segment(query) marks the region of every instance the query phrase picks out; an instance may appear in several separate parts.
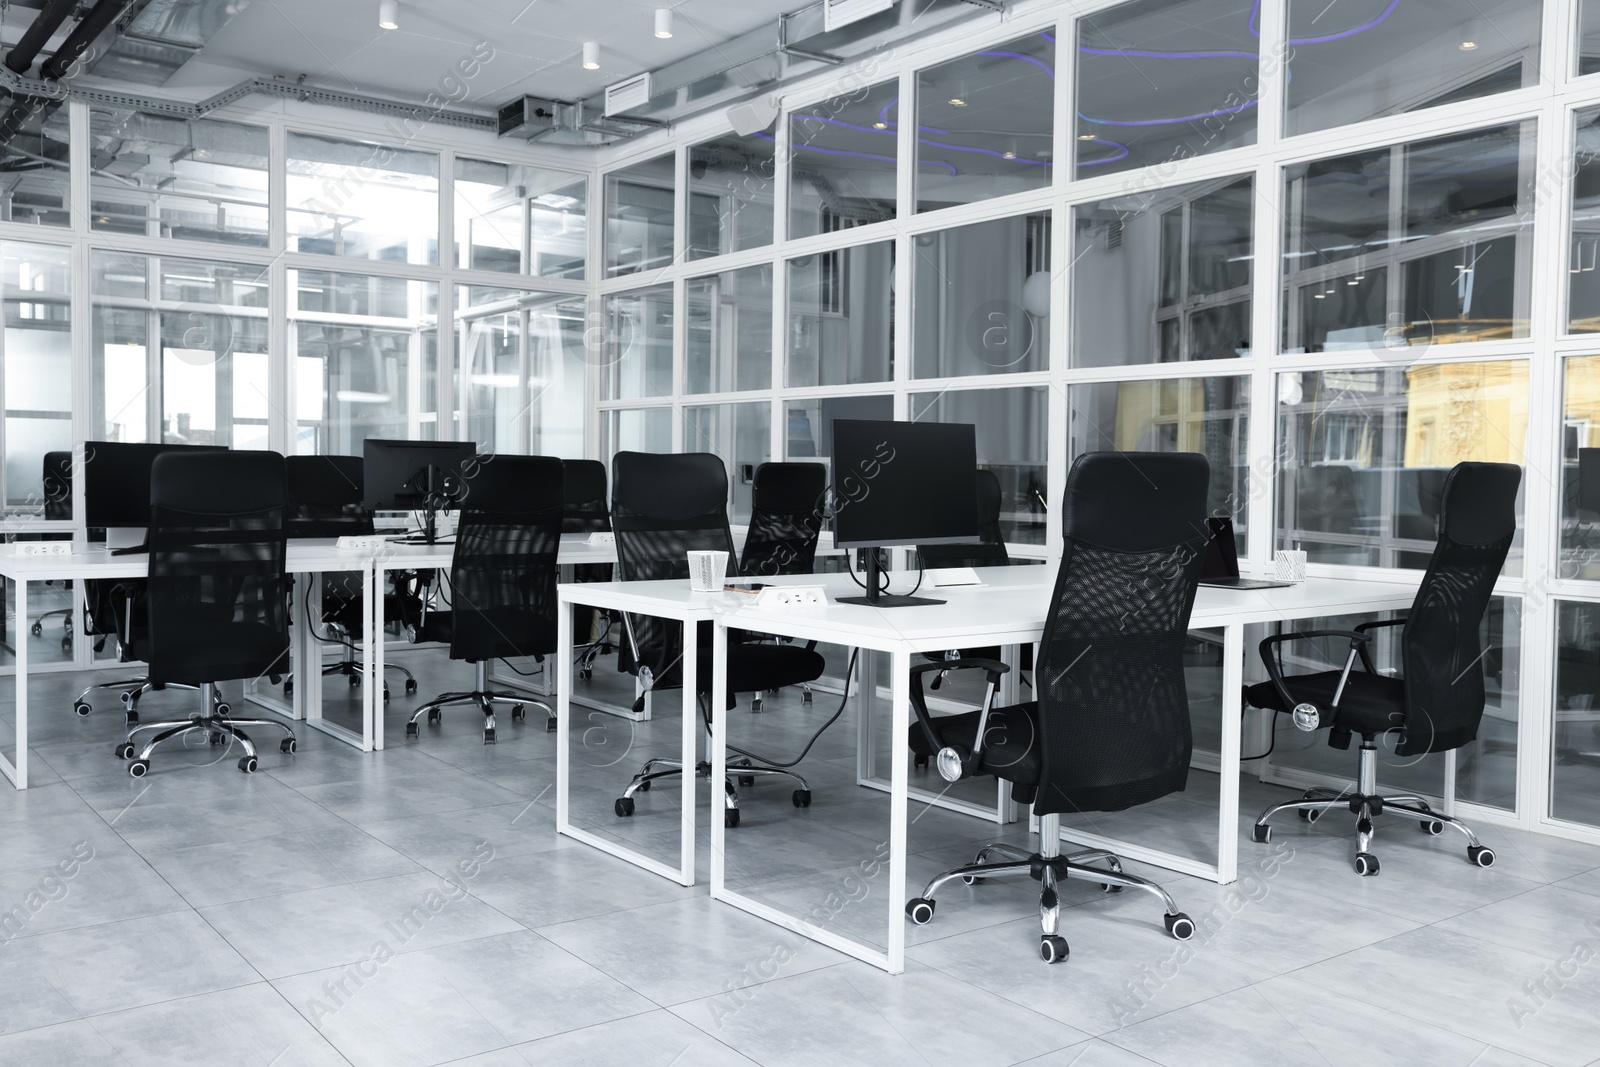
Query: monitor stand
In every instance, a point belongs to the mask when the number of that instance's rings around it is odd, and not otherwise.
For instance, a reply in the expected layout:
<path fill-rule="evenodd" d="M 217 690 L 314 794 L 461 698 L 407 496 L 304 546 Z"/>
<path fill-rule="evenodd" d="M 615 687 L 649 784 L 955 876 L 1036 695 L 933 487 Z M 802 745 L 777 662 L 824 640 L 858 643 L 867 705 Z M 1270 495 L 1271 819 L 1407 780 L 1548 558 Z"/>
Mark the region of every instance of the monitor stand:
<path fill-rule="evenodd" d="M 107 527 L 105 547 L 113 550 L 135 548 L 145 545 L 147 530 L 141 527 Z"/>
<path fill-rule="evenodd" d="M 412 545 L 437 545 L 454 543 L 449 540 L 440 540 L 437 531 L 437 510 L 431 503 L 439 498 L 437 485 L 443 481 L 442 473 L 437 466 L 430 465 L 425 468 L 426 486 L 424 529 L 418 534 L 409 534 L 396 538 L 391 538 L 392 543 Z"/>
<path fill-rule="evenodd" d="M 835 598 L 837 603 L 869 606 L 883 608 L 940 605 L 947 602 L 943 600 L 905 595 L 891 595 L 884 591 L 888 580 L 880 568 L 877 548 L 868 548 L 865 581 L 867 591 L 865 595 Z"/>

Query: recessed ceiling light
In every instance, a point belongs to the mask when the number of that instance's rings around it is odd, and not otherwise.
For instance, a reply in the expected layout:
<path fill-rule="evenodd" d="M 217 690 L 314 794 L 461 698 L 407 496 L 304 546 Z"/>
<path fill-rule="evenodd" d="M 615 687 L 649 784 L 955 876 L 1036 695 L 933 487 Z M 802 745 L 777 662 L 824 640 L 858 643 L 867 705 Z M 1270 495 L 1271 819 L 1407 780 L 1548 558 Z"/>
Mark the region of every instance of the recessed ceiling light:
<path fill-rule="evenodd" d="M 884 130 L 888 128 L 888 123 L 883 121 L 878 121 L 873 123 L 873 129 Z"/>
<path fill-rule="evenodd" d="M 1312 295 L 1314 299 L 1321 300 L 1326 298 L 1326 293 L 1317 293 Z"/>
<path fill-rule="evenodd" d="M 393 30 L 398 28 L 398 0 L 380 0 L 379 7 L 378 24 L 380 28 L 387 30 Z"/>
<path fill-rule="evenodd" d="M 661 39 L 670 39 L 673 35 L 673 11 L 669 8 L 656 8 L 655 13 L 655 27 L 654 36 Z"/>
<path fill-rule="evenodd" d="M 1092 133 L 1078 134 L 1078 140 L 1088 142 L 1095 141 L 1098 139 L 1096 135 Z"/>
<path fill-rule="evenodd" d="M 1458 47 L 1463 51 L 1471 51 L 1475 50 L 1479 47 L 1477 41 L 1468 39 L 1470 40 L 1463 40 Z"/>
<path fill-rule="evenodd" d="M 597 42 L 590 41 L 584 43 L 582 49 L 582 68 L 588 70 L 594 70 L 599 68 L 599 47 Z"/>
<path fill-rule="evenodd" d="M 1004 159 L 1011 160 L 1016 159 L 1016 153 L 1013 151 L 1005 151 L 1002 155 Z"/>
<path fill-rule="evenodd" d="M 959 97 L 953 97 L 948 102 L 952 107 L 963 108 L 967 106 L 967 102 L 963 99 Z"/>

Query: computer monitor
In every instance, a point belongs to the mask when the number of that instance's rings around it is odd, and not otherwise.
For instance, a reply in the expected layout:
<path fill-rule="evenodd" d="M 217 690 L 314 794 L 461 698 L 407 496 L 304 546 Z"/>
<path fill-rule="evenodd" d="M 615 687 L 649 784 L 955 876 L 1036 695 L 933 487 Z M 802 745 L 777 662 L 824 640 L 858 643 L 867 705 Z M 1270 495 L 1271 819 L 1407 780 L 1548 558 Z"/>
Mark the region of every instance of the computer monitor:
<path fill-rule="evenodd" d="M 831 503 L 835 546 L 846 549 L 967 542 L 978 539 L 976 496 L 976 427 L 971 424 L 956 424 L 837 419 L 832 424 L 832 454 L 834 469 Z M 867 553 L 866 596 L 839 599 L 841 603 L 865 603 L 879 608 L 943 603 L 926 598 L 887 595 L 882 588 L 881 568 L 875 550 Z"/>
<path fill-rule="evenodd" d="M 364 442 L 364 503 L 373 511 L 422 511 L 424 527 L 421 536 L 400 538 L 401 542 L 438 544 L 436 518 L 438 511 L 448 511 L 464 494 L 466 465 L 478 454 L 473 442 L 451 442 L 369 439 Z"/>
<path fill-rule="evenodd" d="M 228 450 L 222 446 L 212 446 L 92 441 L 85 443 L 84 465 L 85 527 L 106 529 L 108 547 L 128 547 L 142 543 L 150 523 L 150 486 L 152 465 L 158 455 L 168 452 L 215 452 Z"/>

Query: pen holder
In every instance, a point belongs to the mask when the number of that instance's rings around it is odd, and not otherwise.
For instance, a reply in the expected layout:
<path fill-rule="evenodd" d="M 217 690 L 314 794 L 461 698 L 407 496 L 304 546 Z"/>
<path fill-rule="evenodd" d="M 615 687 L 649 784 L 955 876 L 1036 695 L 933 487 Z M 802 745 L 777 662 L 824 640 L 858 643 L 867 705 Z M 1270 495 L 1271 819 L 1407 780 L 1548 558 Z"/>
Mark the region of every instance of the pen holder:
<path fill-rule="evenodd" d="M 729 556 L 727 551 L 689 551 L 687 555 L 691 590 L 698 592 L 711 592 L 720 590 L 724 584 Z"/>
<path fill-rule="evenodd" d="M 1304 550 L 1279 550 L 1275 555 L 1276 580 L 1292 582 L 1303 582 L 1306 578 L 1307 554 Z"/>

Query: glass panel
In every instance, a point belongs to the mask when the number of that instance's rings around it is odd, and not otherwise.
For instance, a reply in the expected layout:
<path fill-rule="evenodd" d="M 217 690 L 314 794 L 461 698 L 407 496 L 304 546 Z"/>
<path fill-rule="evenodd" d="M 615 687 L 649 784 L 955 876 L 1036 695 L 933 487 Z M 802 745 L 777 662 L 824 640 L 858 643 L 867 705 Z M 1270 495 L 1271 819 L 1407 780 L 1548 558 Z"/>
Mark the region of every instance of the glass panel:
<path fill-rule="evenodd" d="M 4 294 L 4 360 L 0 375 L 0 395 L 4 402 L 4 500 L 3 515 L 44 516 L 44 465 L 46 452 L 72 449 L 72 372 L 70 296 L 70 252 L 65 248 L 6 241 L 0 243 L 0 285 Z"/>
<path fill-rule="evenodd" d="M 976 224 L 914 238 L 913 372 L 919 378 L 1041 371 L 1049 368 L 1050 258 L 1051 216 L 1044 213 Z"/>
<path fill-rule="evenodd" d="M 432 153 L 292 132 L 288 136 L 287 194 L 289 251 L 416 264 L 438 264 L 438 156 Z"/>
<path fill-rule="evenodd" d="M 748 523 L 755 468 L 771 458 L 771 404 L 763 401 L 744 403 L 687 407 L 684 411 L 684 452 L 712 452 L 722 459 L 727 469 L 730 488 L 730 512 L 732 524 Z"/>
<path fill-rule="evenodd" d="M 1389 349 L 1527 337 L 1532 240 L 1533 124 L 1525 122 L 1285 167 L 1284 347 L 1289 352 Z"/>
<path fill-rule="evenodd" d="M 607 174 L 604 179 L 606 220 L 605 241 L 606 275 L 612 277 L 665 268 L 672 262 L 674 254 L 674 155 L 668 154 Z"/>
<path fill-rule="evenodd" d="M 1491 600 L 1482 625 L 1481 638 L 1486 652 L 1482 661 L 1486 692 L 1486 704 L 1477 739 L 1457 750 L 1457 799 L 1515 812 L 1518 765 L 1518 729 L 1520 684 L 1522 600 L 1497 596 Z"/>
<path fill-rule="evenodd" d="M 551 278 L 584 279 L 587 250 L 587 177 L 574 173 L 525 165 L 500 163 L 457 157 L 454 163 L 456 265 L 472 269 Z"/>
<path fill-rule="evenodd" d="M 694 394 L 770 388 L 772 384 L 772 266 L 762 265 L 686 281 L 686 393 Z"/>
<path fill-rule="evenodd" d="M 1563 426 L 1563 465 L 1561 531 L 1561 562 L 1557 576 L 1566 579 L 1600 579 L 1600 356 L 1571 357 L 1566 362 Z"/>
<path fill-rule="evenodd" d="M 1517 89 L 1539 82 L 1540 2 L 1450 3 L 1445 0 L 1402 4 L 1392 0 L 1348 0 L 1331 6 L 1326 0 L 1290 0 L 1286 133 L 1293 135 Z"/>
<path fill-rule="evenodd" d="M 1233 358 L 1249 355 L 1252 290 L 1252 178 L 1236 178 L 1195 184 L 1081 205 L 1074 209 L 1072 366 L 1083 367 Z"/>
<path fill-rule="evenodd" d="M 1080 178 L 1149 166 L 1256 142 L 1259 43 L 1256 5 L 1247 0 L 1137 0 L 1083 17 L 1079 22 L 1077 69 L 1076 176 Z"/>
<path fill-rule="evenodd" d="M 1250 514 L 1247 449 L 1250 381 L 1242 377 L 1209 377 L 1069 386 L 1069 461 L 1082 453 L 1096 451 L 1198 452 L 1206 456 L 1211 466 L 1209 509 L 1212 514 L 1233 517 L 1241 542 L 1247 533 Z"/>
<path fill-rule="evenodd" d="M 459 439 L 475 441 L 485 452 L 583 457 L 585 299 L 581 297 L 557 297 L 504 289 L 456 286 L 456 341 Z"/>
<path fill-rule="evenodd" d="M 788 354 L 787 385 L 797 387 L 888 381 L 893 377 L 893 330 L 895 291 L 893 241 L 802 256 L 788 262 Z"/>
<path fill-rule="evenodd" d="M 845 396 L 786 401 L 786 459 L 830 458 L 832 439 L 832 424 L 835 419 L 878 420 L 892 420 L 894 408 L 893 396 Z"/>
<path fill-rule="evenodd" d="M 605 454 L 610 455 L 620 451 L 636 451 L 669 454 L 672 450 L 672 409 L 668 407 L 616 410 L 607 413 Z"/>
<path fill-rule="evenodd" d="M 1278 548 L 1303 548 L 1312 562 L 1407 568 L 1425 568 L 1436 537 L 1441 491 L 1449 469 L 1461 461 L 1526 462 L 1529 391 L 1528 363 L 1517 361 L 1427 365 L 1404 369 L 1334 370 L 1279 375 Z M 1504 571 L 1509 575 L 1521 574 L 1522 494 L 1518 495 L 1518 535 Z"/>
<path fill-rule="evenodd" d="M 1050 33 L 1038 33 L 923 70 L 918 75 L 918 133 L 916 191 L 918 212 L 1047 187 L 1052 181 L 1055 72 L 1055 41 Z"/>
<path fill-rule="evenodd" d="M 264 448 L 268 446 L 269 386 L 267 323 L 268 267 L 257 265 L 94 251 L 90 259 L 94 323 L 91 361 L 92 437 L 111 440 L 224 445 L 236 448 Z"/>
<path fill-rule="evenodd" d="M 1600 0 L 1579 0 L 1579 14 L 1577 72 L 1580 76 L 1600 72 Z"/>
<path fill-rule="evenodd" d="M 673 292 L 670 284 L 608 296 L 604 300 L 605 316 L 604 395 L 608 400 L 671 395 L 673 382 Z"/>
<path fill-rule="evenodd" d="M 0 142 L 0 164 L 9 177 L 0 193 L 0 221 L 59 227 L 70 227 L 69 158 L 69 116 L 63 100 L 46 100 L 17 96 L 0 89 L 0 105 L 4 106 L 4 117 L 0 122 L 9 133 Z"/>
<path fill-rule="evenodd" d="M 797 110 L 790 115 L 791 160 L 789 238 L 798 238 L 895 218 L 897 139 L 893 118 L 898 102 L 898 81 L 890 81 Z M 950 163 L 928 163 L 929 167 L 951 173 L 955 168 Z"/>
<path fill-rule="evenodd" d="M 294 451 L 303 454 L 360 455 L 366 437 L 431 440 L 438 437 L 437 364 L 438 287 L 436 283 L 339 273 L 290 270 L 289 287 L 294 299 L 290 322 L 292 394 L 296 421 Z"/>
<path fill-rule="evenodd" d="M 1600 827 L 1600 604 L 1557 601 L 1556 691 L 1552 743 L 1550 813 L 1553 817 Z"/>
<path fill-rule="evenodd" d="M 775 146 L 770 129 L 745 138 L 732 134 L 693 146 L 689 150 L 688 258 L 694 260 L 769 245 L 773 241 L 775 169 Z"/>
<path fill-rule="evenodd" d="M 977 464 L 997 474 L 1002 490 L 1001 529 L 1007 543 L 1044 544 L 1046 537 L 1048 503 L 1047 452 L 1048 388 L 1036 387 L 945 391 L 910 395 L 910 421 L 974 424 L 977 432 Z"/>
<path fill-rule="evenodd" d="M 91 109 L 90 132 L 94 166 L 91 175 L 91 224 L 98 231 L 222 242 L 265 248 L 268 242 L 267 196 L 268 134 L 266 128 L 206 119 L 187 120 L 126 110 Z"/>

